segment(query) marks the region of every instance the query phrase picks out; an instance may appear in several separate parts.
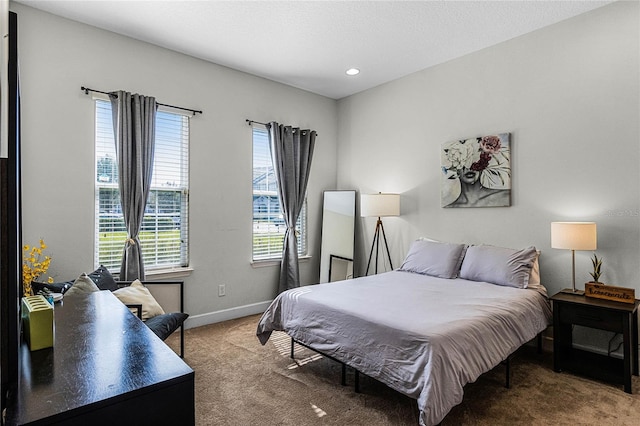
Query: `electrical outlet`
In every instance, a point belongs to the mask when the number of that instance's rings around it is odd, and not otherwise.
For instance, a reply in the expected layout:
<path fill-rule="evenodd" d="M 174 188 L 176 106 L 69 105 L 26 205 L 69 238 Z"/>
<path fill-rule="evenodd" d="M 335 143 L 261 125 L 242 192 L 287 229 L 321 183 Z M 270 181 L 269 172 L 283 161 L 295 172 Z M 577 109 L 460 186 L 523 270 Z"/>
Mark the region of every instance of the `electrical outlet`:
<path fill-rule="evenodd" d="M 226 289 L 224 284 L 220 284 L 218 290 L 218 296 L 220 297 L 225 296 L 226 292 Z"/>

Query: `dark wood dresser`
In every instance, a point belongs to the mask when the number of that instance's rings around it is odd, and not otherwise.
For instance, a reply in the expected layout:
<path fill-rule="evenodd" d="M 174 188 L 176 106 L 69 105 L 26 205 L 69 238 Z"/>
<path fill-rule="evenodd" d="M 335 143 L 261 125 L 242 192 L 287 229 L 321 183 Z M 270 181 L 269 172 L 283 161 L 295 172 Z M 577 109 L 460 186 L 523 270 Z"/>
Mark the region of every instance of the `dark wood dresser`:
<path fill-rule="evenodd" d="M 100 291 L 55 303 L 55 328 L 54 347 L 31 352 L 26 344 L 21 346 L 18 390 L 7 410 L 6 425 L 44 425 L 53 424 L 76 425 L 105 425 L 124 424 L 135 425 L 170 424 L 195 425 L 194 398 L 194 371 L 137 318 L 110 291 Z"/>

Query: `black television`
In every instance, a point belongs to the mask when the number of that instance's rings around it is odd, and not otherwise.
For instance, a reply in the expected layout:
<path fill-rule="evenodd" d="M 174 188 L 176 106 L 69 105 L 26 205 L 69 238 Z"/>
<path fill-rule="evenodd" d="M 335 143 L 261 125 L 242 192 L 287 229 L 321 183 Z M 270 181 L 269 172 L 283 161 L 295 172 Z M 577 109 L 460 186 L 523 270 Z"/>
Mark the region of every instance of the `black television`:
<path fill-rule="evenodd" d="M 6 102 L 2 102 L 2 106 L 6 108 L 7 114 L 0 124 L 0 130 L 7 132 L 5 153 L 0 160 L 0 361 L 0 401 L 3 414 L 13 391 L 17 388 L 19 365 L 20 327 L 19 308 L 22 293 L 21 193 L 20 150 L 20 104 L 18 70 L 17 15 L 10 11 L 8 17 L 8 50 L 0 70 L 0 78 L 7 76 L 8 84 L 2 86 L 4 90 L 0 93 L 0 97 L 5 97 Z M 2 27 L 5 34 L 6 21 Z M 7 47 L 6 42 L 2 48 Z"/>

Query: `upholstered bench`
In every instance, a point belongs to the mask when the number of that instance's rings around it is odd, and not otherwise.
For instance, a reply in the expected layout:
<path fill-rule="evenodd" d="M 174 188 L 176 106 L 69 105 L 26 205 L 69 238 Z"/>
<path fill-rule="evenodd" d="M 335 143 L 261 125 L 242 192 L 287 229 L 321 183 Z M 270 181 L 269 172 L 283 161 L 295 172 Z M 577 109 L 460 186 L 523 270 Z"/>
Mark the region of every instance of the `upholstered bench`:
<path fill-rule="evenodd" d="M 114 291 L 114 294 L 129 307 L 137 310 L 136 314 L 158 337 L 164 341 L 175 331 L 180 327 L 180 357 L 183 358 L 184 354 L 184 333 L 183 324 L 189 315 L 184 312 L 184 282 L 179 280 L 167 280 L 163 281 L 137 281 L 145 287 L 162 286 L 179 286 L 180 302 L 180 308 L 179 312 L 161 313 L 147 317 L 144 316 L 145 301 L 139 298 L 134 290 L 131 298 L 122 296 L 122 289 L 129 288 L 136 282 L 128 281 L 117 281 L 118 290 Z"/>

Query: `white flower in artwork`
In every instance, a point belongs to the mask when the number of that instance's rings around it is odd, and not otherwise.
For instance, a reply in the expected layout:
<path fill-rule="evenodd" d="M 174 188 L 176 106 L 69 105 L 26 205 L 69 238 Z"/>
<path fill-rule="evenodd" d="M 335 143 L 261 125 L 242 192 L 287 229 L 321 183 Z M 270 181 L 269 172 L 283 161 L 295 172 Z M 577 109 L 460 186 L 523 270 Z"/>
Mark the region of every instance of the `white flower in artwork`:
<path fill-rule="evenodd" d="M 478 150 L 478 146 L 474 138 L 473 140 L 459 141 L 455 141 L 449 142 L 443 145 L 442 156 L 442 164 L 444 169 L 449 170 L 461 170 L 465 168 L 470 168 L 474 161 L 474 157 Z"/>

